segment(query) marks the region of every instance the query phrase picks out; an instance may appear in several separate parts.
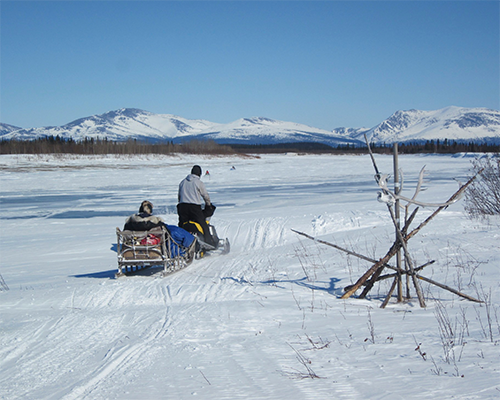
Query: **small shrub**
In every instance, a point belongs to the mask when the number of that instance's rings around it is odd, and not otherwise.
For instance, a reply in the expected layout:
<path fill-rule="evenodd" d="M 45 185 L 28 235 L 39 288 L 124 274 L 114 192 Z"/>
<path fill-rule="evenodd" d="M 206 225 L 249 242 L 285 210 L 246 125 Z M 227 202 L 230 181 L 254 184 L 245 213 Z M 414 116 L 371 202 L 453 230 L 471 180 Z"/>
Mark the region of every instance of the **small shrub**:
<path fill-rule="evenodd" d="M 500 215 L 500 158 L 498 154 L 494 157 L 485 157 L 476 159 L 472 162 L 474 175 L 483 169 L 482 173 L 478 175 L 476 179 L 468 188 L 465 193 L 465 210 L 470 217 L 480 219 L 495 215 Z"/>

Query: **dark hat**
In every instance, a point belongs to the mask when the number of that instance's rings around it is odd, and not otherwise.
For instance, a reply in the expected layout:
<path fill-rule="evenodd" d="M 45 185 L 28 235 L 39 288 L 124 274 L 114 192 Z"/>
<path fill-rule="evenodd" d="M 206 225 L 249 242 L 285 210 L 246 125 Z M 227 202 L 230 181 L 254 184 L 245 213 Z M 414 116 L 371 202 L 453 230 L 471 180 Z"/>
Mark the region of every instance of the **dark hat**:
<path fill-rule="evenodd" d="M 152 214 L 153 212 L 153 205 L 151 202 L 147 201 L 143 201 L 141 204 L 139 211 L 139 213 L 143 213 Z"/>
<path fill-rule="evenodd" d="M 196 165 L 192 167 L 191 174 L 194 174 L 200 177 L 201 177 L 201 175 L 202 171 L 200 166 Z"/>

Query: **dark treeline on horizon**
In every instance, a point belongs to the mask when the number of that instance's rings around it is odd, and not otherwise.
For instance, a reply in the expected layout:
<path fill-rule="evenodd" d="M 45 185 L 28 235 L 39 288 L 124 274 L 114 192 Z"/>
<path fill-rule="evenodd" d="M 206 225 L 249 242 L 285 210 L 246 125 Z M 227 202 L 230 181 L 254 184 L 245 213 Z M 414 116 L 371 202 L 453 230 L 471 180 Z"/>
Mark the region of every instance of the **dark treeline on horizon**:
<path fill-rule="evenodd" d="M 320 143 L 312 142 L 249 145 L 245 144 L 219 144 L 214 141 L 199 141 L 195 140 L 179 144 L 171 142 L 153 143 L 142 142 L 132 139 L 125 142 L 119 142 L 89 138 L 79 141 L 51 136 L 32 140 L 0 140 L 0 154 L 98 154 L 121 154 L 125 155 L 144 154 L 172 154 L 176 153 L 195 154 L 211 154 L 280 153 L 292 152 L 322 154 L 367 154 L 367 147 L 350 144 L 342 144 L 335 147 Z M 500 152 L 500 144 L 449 141 L 431 140 L 426 142 L 402 143 L 398 145 L 399 154 L 432 153 L 451 153 L 472 152 L 485 153 L 489 152 L 496 153 Z M 384 144 L 380 145 L 371 143 L 370 146 L 375 153 L 388 154 L 392 152 L 392 144 Z"/>
<path fill-rule="evenodd" d="M 0 141 L 0 154 L 79 154 L 83 155 L 100 154 L 121 154 L 125 155 L 144 154 L 171 154 L 175 153 L 198 154 L 235 154 L 231 147 L 218 144 L 213 141 L 198 141 L 194 140 L 181 144 L 174 144 L 173 142 L 153 143 L 146 143 L 131 139 L 125 142 L 118 142 L 98 139 L 88 138 L 81 141 L 76 141 L 72 139 L 65 139 L 58 136 L 51 136 L 32 140 L 6 140 Z"/>
<path fill-rule="evenodd" d="M 294 152 L 323 153 L 344 154 L 348 153 L 359 154 L 364 154 L 368 152 L 367 146 L 359 146 L 352 144 L 342 144 L 335 147 L 320 143 L 304 142 L 290 143 L 263 145 L 248 145 L 242 144 L 234 145 L 230 145 L 235 151 L 243 153 L 275 153 Z M 398 144 L 398 153 L 403 154 L 428 153 L 453 153 L 472 152 L 487 153 L 489 152 L 496 153 L 500 151 L 500 144 L 488 144 L 484 143 L 464 142 L 432 140 L 426 142 L 404 143 Z M 383 154 L 388 154 L 393 152 L 393 144 L 379 144 L 369 143 L 373 152 Z"/>

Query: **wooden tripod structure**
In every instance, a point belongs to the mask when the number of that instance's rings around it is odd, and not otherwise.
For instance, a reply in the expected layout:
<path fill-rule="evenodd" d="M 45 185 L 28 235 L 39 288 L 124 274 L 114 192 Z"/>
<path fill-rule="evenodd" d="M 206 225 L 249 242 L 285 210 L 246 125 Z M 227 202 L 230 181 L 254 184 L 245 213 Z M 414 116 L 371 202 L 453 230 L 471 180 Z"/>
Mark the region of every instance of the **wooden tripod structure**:
<path fill-rule="evenodd" d="M 359 298 L 365 298 L 377 281 L 393 278 L 393 282 L 381 308 L 386 307 L 396 287 L 398 288 L 398 302 L 403 301 L 403 277 L 406 277 L 406 297 L 410 298 L 410 287 L 412 282 L 414 287 L 421 307 L 426 307 L 425 300 L 419 282 L 421 280 L 442 288 L 471 301 L 477 302 L 481 301 L 450 287 L 416 273 L 435 261 L 430 261 L 418 267 L 414 266 L 408 250 L 408 241 L 413 237 L 424 227 L 441 211 L 458 200 L 466 189 L 482 171 L 482 170 L 463 185 L 444 203 L 438 204 L 425 203 L 415 200 L 422 185 L 424 169 L 420 172 L 419 181 L 414 196 L 410 199 L 400 195 L 401 187 L 399 179 L 400 175 L 398 164 L 397 144 L 394 145 L 394 162 L 395 188 L 393 193 L 387 186 L 388 175 L 382 175 L 379 171 L 367 139 L 365 136 L 372 162 L 376 173 L 375 179 L 382 191 L 379 195 L 379 200 L 386 202 L 396 233 L 395 241 L 384 257 L 378 260 L 373 259 L 364 255 L 357 253 L 328 242 L 316 239 L 302 232 L 291 230 L 296 233 L 320 243 L 327 245 L 374 264 L 353 284 L 344 288 L 344 293 L 340 298 L 345 299 L 351 297 L 360 287 L 365 286 Z M 409 215 L 409 208 L 412 204 L 424 206 L 437 207 L 435 211 L 414 229 L 410 231 L 410 226 L 414 219 L 419 208 L 418 207 Z M 400 228 L 400 200 L 408 201 L 405 207 L 406 213 L 404 227 Z M 396 255 L 396 266 L 392 266 L 387 263 Z M 385 268 L 395 271 L 393 273 L 382 275 Z M 404 254 L 404 269 L 402 265 L 401 249 Z"/>

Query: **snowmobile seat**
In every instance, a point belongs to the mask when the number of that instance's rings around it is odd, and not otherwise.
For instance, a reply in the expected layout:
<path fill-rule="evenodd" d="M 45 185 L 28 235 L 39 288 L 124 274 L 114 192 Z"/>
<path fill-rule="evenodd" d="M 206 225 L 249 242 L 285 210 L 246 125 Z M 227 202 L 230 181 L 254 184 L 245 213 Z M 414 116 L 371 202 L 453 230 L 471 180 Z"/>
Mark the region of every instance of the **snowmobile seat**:
<path fill-rule="evenodd" d="M 141 269 L 152 267 L 163 267 L 162 275 L 164 276 L 186 267 L 194 260 L 196 240 L 195 239 L 188 249 L 175 242 L 166 227 L 157 227 L 147 231 L 140 231 L 120 230 L 117 226 L 116 230 L 117 238 L 117 248 L 118 270 L 116 277 L 123 276 L 137 271 Z"/>

